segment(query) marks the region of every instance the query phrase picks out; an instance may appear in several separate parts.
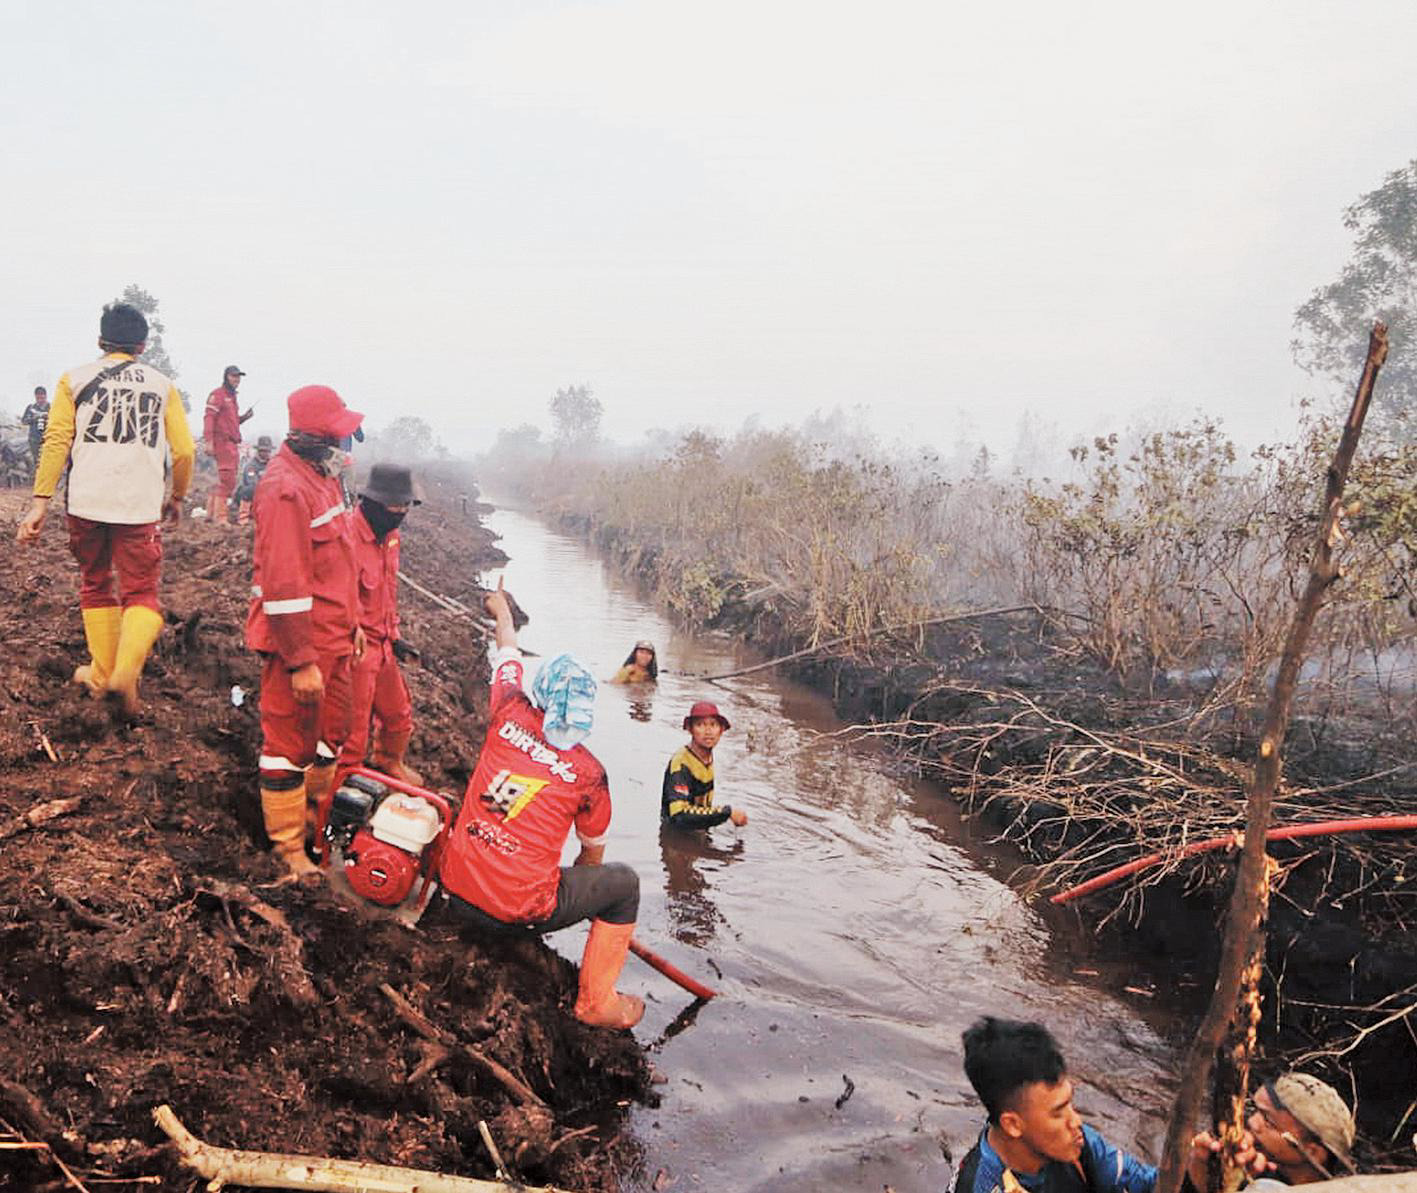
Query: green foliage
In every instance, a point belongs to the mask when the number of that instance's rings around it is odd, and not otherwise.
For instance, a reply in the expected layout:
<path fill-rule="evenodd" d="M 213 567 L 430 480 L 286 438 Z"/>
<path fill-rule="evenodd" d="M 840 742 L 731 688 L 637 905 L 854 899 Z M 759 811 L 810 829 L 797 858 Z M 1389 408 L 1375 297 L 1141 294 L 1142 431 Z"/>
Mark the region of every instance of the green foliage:
<path fill-rule="evenodd" d="M 1389 174 L 1380 187 L 1362 196 L 1345 211 L 1344 224 L 1354 235 L 1353 253 L 1335 280 L 1317 289 L 1295 314 L 1296 338 L 1292 345 L 1296 359 L 1304 368 L 1333 376 L 1349 394 L 1361 370 L 1366 352 L 1369 332 L 1375 319 L 1382 319 L 1389 327 L 1390 352 L 1380 380 L 1381 400 L 1374 407 L 1371 422 L 1403 439 L 1412 439 L 1417 411 L 1417 160 Z"/>

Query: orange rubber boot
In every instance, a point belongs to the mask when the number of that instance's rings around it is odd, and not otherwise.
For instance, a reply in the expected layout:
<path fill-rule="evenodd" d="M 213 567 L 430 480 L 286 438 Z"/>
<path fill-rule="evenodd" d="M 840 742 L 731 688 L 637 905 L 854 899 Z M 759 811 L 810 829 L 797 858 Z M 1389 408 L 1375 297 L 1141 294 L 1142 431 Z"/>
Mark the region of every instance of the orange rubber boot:
<path fill-rule="evenodd" d="M 592 923 L 581 961 L 578 996 L 574 1010 L 575 1018 L 588 1025 L 616 1029 L 628 1029 L 638 1023 L 644 1014 L 644 1002 L 639 998 L 618 993 L 614 986 L 623 967 L 636 924 L 613 924 L 596 918 Z"/>
<path fill-rule="evenodd" d="M 209 493 L 207 504 L 208 521 L 212 524 L 225 524 L 229 522 L 226 496 L 219 485 L 212 487 Z"/>
<path fill-rule="evenodd" d="M 282 859 L 293 876 L 299 878 L 320 873 L 306 855 L 304 845 L 304 819 L 305 793 L 303 786 L 288 790 L 278 790 L 262 787 L 260 792 L 265 828 L 274 850 Z"/>
<path fill-rule="evenodd" d="M 376 734 L 372 757 L 373 768 L 411 785 L 423 787 L 423 778 L 420 773 L 405 764 L 404 759 L 411 735 L 411 729 L 396 733 L 386 732 L 381 725 Z"/>
<path fill-rule="evenodd" d="M 319 805 L 331 790 L 337 768 L 335 764 L 325 765 L 312 765 L 307 769 L 305 783 L 306 805 L 305 824 L 307 833 L 312 839 L 317 826 Z"/>

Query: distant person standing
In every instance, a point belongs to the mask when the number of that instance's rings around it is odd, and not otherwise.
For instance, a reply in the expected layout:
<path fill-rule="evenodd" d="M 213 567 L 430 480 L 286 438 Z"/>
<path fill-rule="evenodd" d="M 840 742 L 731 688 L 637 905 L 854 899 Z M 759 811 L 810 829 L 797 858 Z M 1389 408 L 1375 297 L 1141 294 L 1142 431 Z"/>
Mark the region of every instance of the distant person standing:
<path fill-rule="evenodd" d="M 359 615 L 366 642 L 364 653 L 352 670 L 352 722 L 339 759 L 342 768 L 363 766 L 369 745 L 371 721 L 377 722 L 373 745 L 372 767 L 404 782 L 421 786 L 423 777 L 404 762 L 413 727 L 411 698 L 399 664 L 406 660 L 418 660 L 418 652 L 401 638 L 398 605 L 398 581 L 400 554 L 400 526 L 411 507 L 421 503 L 409 467 L 391 464 L 374 464 L 352 516 L 359 599 Z"/>
<path fill-rule="evenodd" d="M 26 407 L 21 416 L 21 423 L 27 428 L 29 453 L 33 464 L 37 470 L 41 448 L 50 415 L 50 405 L 45 386 L 37 386 L 34 391 L 32 403 Z"/>
<path fill-rule="evenodd" d="M 146 348 L 147 321 L 134 306 L 118 303 L 103 309 L 98 343 L 104 357 L 66 372 L 58 382 L 36 473 L 32 508 L 18 527 L 17 541 L 28 544 L 38 538 L 50 501 L 66 465 L 69 469 L 67 510 L 70 545 L 81 571 L 80 605 L 91 662 L 76 669 L 73 677 L 93 694 L 119 698 L 128 714 L 136 713 L 138 683 L 145 660 L 163 625 L 158 595 L 162 551 L 158 522 L 165 516 L 176 522 L 191 479 L 195 451 L 179 392 L 165 375 L 137 360 Z M 165 467 L 169 448 L 172 460 L 171 495 L 166 494 Z"/>
<path fill-rule="evenodd" d="M 211 522 L 229 523 L 227 503 L 235 487 L 241 440 L 240 424 L 252 416 L 252 410 L 240 413 L 237 402 L 237 391 L 244 372 L 233 364 L 225 368 L 223 384 L 212 391 L 207 400 L 204 422 L 204 439 L 207 452 L 215 462 L 218 473 L 217 483 L 211 489 L 206 513 Z"/>

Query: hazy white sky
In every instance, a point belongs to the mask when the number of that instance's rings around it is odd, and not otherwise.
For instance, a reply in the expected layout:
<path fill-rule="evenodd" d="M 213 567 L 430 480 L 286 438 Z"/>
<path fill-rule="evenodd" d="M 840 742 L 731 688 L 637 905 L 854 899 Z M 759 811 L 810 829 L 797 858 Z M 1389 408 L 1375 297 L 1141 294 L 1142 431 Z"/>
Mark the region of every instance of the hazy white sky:
<path fill-rule="evenodd" d="M 376 425 L 406 412 L 430 418 L 449 443 L 467 442 L 501 424 L 546 420 L 546 402 L 559 385 L 586 382 L 606 404 L 606 432 L 625 439 L 654 424 L 796 420 L 818 407 L 867 405 L 887 437 L 904 433 L 946 446 L 966 432 L 1007 450 L 1023 421 L 1087 433 L 1163 407 L 1216 411 L 1247 440 L 1290 425 L 1296 396 L 1319 390 L 1290 361 L 1292 311 L 1348 254 L 1341 209 L 1417 154 L 1417 90 L 1410 82 L 1417 4 L 1394 2 L 1013 3 L 710 3 L 182 3 L 8 2 L 0 10 L 5 262 L 13 313 L 0 324 L 0 408 L 19 409 L 32 387 L 91 355 L 100 305 L 133 281 L 159 296 L 182 385 L 204 395 L 230 360 L 249 371 L 242 394 L 260 399 L 255 427 L 278 431 L 285 393 L 304 382 L 332 383 Z"/>

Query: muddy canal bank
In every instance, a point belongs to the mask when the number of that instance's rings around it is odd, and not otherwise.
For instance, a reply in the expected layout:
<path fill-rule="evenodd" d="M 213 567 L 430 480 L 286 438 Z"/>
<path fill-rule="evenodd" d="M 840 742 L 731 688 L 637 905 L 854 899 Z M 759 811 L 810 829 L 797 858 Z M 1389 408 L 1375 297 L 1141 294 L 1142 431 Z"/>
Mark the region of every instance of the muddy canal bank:
<path fill-rule="evenodd" d="M 795 660 L 780 671 L 830 698 L 836 712 L 866 735 L 887 737 L 903 762 L 942 785 L 984 831 L 1006 838 L 1014 847 L 1011 885 L 1042 897 L 1117 864 L 1175 842 L 1229 832 L 1243 823 L 1242 802 L 1257 717 L 1236 708 L 1212 717 L 1195 739 L 1176 729 L 1193 724 L 1204 693 L 1179 683 L 1137 696 L 1077 653 L 1050 623 L 1027 613 L 949 625 Z M 1406 924 L 1415 911 L 1408 877 L 1417 858 L 1411 838 L 1364 834 L 1273 846 L 1284 868 L 1270 930 L 1262 1067 L 1270 1071 L 1300 1060 L 1356 1100 L 1360 1127 L 1375 1154 L 1400 1160 L 1411 1108 L 1417 1047 L 1402 1015 L 1358 1041 L 1358 1032 L 1405 1006 L 1417 976 L 1417 942 Z M 1072 904 L 1066 916 L 1095 939 L 1097 961 L 1128 966 L 1139 984 L 1172 992 L 1189 975 L 1196 983 L 1177 1003 L 1182 1013 L 1200 1011 L 1213 974 L 1218 914 L 1228 895 L 1231 856 L 1223 851 L 1148 874 Z M 1287 747 L 1286 777 L 1276 819 L 1288 823 L 1413 810 L 1411 745 L 1382 740 L 1357 716 L 1345 721 L 1297 720 Z M 723 599 L 709 626 L 752 644 L 754 661 L 800 650 L 779 597 L 719 576 L 714 582 Z M 562 517 L 560 527 L 593 543 L 614 568 L 652 595 L 676 563 L 611 528 Z"/>
<path fill-rule="evenodd" d="M 154 1106 L 169 1103 L 194 1133 L 216 1145 L 363 1159 L 484 1177 L 494 1173 L 476 1125 L 485 1119 L 507 1161 L 530 1183 L 611 1190 L 634 1150 L 621 1126 L 627 1104 L 650 1094 L 643 1052 L 630 1036 L 582 1028 L 569 1013 L 577 979 L 573 967 L 546 947 L 499 948 L 437 923 L 415 932 L 334 897 L 326 887 L 286 886 L 264 842 L 257 797 L 257 661 L 241 642 L 251 580 L 246 532 L 188 523 L 164 535 L 166 627 L 143 681 L 147 715 L 133 728 L 118 728 L 68 681 L 86 653 L 76 602 L 76 577 L 61 518 L 52 518 L 34 550 L 4 552 L 0 573 L 0 855 L 0 1137 L 48 1143 L 92 1189 L 126 1178 L 158 1179 L 162 1189 L 187 1190 L 193 1183 L 151 1120 Z M 459 794 L 483 738 L 487 672 L 483 642 L 462 622 L 405 592 L 403 635 L 422 650 L 424 665 L 409 672 L 418 726 L 411 755 L 432 783 Z M 437 592 L 473 602 L 480 570 L 503 559 L 478 521 L 436 495 L 407 522 L 404 567 Z M 457 1046 L 438 1062 L 381 989 L 385 983 L 464 1045 L 479 1048 L 529 1085 L 537 1101 L 526 1105 Z M 0 1150 L 0 1189 L 71 1188 L 41 1152 Z M 27 496 L 0 494 L 0 521 L 11 526 Z"/>

